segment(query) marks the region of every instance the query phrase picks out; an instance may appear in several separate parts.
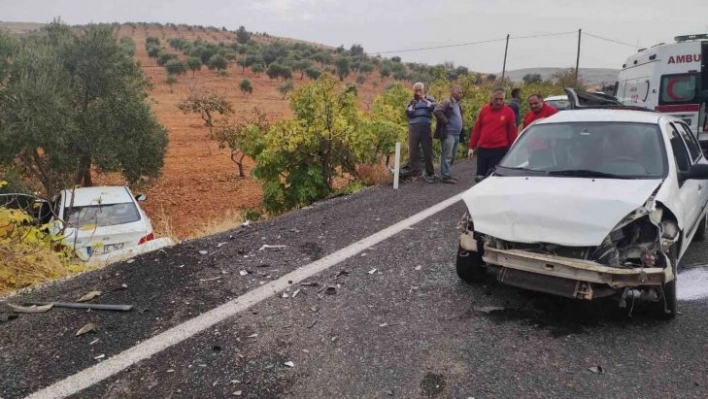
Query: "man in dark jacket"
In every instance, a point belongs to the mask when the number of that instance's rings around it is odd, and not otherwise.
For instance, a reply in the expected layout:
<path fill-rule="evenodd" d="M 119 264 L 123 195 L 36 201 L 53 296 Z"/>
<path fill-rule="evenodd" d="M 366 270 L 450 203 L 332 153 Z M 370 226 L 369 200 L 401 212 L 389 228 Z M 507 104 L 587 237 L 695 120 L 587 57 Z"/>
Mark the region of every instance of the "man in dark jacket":
<path fill-rule="evenodd" d="M 514 111 L 515 117 L 515 121 L 517 128 L 521 124 L 520 113 L 520 104 L 521 88 L 514 88 L 511 92 L 511 99 L 508 104 L 510 108 Z"/>
<path fill-rule="evenodd" d="M 482 178 L 499 163 L 515 140 L 517 136 L 517 128 L 514 114 L 511 108 L 504 103 L 504 89 L 498 88 L 493 91 L 491 103 L 481 109 L 472 131 L 468 147 L 469 149 L 468 155 L 471 160 L 477 150 L 477 176 Z"/>
<path fill-rule="evenodd" d="M 414 96 L 408 103 L 406 107 L 406 111 L 409 121 L 409 167 L 411 179 L 415 179 L 421 174 L 420 167 L 420 154 L 419 147 L 422 147 L 425 170 L 423 177 L 424 180 L 430 183 L 434 182 L 434 170 L 432 156 L 432 133 L 431 129 L 433 112 L 436 104 L 433 98 L 424 94 L 424 83 L 418 82 L 413 85 L 414 92 Z"/>
<path fill-rule="evenodd" d="M 462 90 L 460 86 L 453 86 L 451 89 L 451 96 L 436 107 L 434 111 L 437 121 L 436 132 L 435 136 L 441 140 L 442 153 L 441 154 L 441 177 L 443 183 L 455 184 L 458 181 L 451 175 L 451 166 L 454 160 L 463 127 L 463 110 L 459 102 L 462 97 Z"/>

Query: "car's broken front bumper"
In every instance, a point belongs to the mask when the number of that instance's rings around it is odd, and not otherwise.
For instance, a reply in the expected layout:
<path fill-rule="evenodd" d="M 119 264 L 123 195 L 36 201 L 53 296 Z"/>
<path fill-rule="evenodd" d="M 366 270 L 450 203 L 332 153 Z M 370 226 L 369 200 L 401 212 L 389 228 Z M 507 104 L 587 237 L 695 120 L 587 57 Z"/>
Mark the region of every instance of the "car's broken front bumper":
<path fill-rule="evenodd" d="M 671 268 L 616 268 L 605 266 L 593 261 L 563 257 L 520 250 L 504 250 L 485 246 L 483 259 L 487 265 L 499 268 L 498 279 L 505 284 L 522 288 L 568 297 L 588 300 L 615 294 L 625 288 L 656 286 L 661 286 L 674 278 Z M 462 234 L 460 242 L 462 247 L 470 251 L 476 251 L 476 242 L 471 234 Z"/>

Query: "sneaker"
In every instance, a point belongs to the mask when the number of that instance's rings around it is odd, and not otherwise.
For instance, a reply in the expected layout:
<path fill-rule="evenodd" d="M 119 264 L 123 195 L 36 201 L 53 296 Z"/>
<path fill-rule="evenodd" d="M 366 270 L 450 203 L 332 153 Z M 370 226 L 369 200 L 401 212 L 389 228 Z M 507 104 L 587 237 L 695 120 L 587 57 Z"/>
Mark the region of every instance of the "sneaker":
<path fill-rule="evenodd" d="M 425 182 L 430 183 L 434 183 L 435 181 L 435 180 L 434 176 L 426 175 L 425 174 L 422 178 Z"/>
<path fill-rule="evenodd" d="M 457 180 L 455 178 L 451 177 L 447 177 L 442 179 L 442 182 L 448 184 L 456 184 L 457 182 Z"/>

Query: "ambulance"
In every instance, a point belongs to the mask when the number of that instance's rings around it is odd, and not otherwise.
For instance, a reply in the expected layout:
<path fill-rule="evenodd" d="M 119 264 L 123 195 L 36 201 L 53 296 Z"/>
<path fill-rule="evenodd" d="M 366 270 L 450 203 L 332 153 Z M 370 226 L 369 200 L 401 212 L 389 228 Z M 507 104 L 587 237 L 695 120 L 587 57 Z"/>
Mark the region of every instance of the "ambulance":
<path fill-rule="evenodd" d="M 706 109 L 708 105 L 708 68 L 705 64 L 708 60 L 708 34 L 676 36 L 673 43 L 661 43 L 648 48 L 644 48 L 628 58 L 618 76 L 615 95 L 624 105 L 638 106 L 669 114 L 683 120 L 697 135 L 704 150 L 708 150 L 708 121 L 706 117 Z"/>

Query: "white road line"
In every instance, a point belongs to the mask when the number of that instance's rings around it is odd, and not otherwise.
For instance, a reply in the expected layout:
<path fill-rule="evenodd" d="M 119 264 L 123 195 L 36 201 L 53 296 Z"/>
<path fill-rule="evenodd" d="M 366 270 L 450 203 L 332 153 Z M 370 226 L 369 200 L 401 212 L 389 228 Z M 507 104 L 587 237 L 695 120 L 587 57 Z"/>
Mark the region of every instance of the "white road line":
<path fill-rule="evenodd" d="M 285 275 L 277 280 L 264 285 L 232 300 L 199 316 L 189 320 L 80 372 L 29 395 L 26 399 L 62 398 L 79 392 L 110 377 L 131 366 L 189 338 L 239 313 L 285 289 L 329 268 L 389 238 L 403 230 L 445 209 L 459 201 L 464 193 L 460 193 L 412 216 L 316 261 Z"/>

